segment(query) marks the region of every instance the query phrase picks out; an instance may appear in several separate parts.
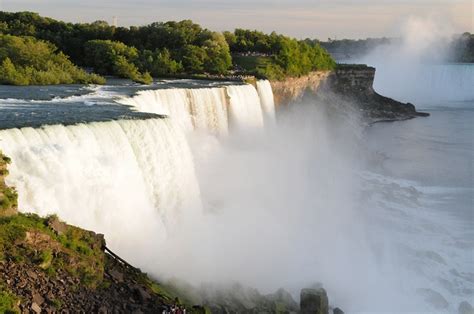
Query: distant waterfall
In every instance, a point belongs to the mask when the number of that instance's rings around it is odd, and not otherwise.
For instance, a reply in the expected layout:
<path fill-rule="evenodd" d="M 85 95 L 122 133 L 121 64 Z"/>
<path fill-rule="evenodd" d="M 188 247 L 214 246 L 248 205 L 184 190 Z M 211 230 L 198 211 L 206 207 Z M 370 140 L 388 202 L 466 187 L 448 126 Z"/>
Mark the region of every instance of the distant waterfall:
<path fill-rule="evenodd" d="M 134 97 L 119 99 L 120 103 L 132 106 L 139 111 L 167 115 L 176 121 L 187 131 L 194 130 L 205 130 L 217 134 L 227 134 L 229 127 L 242 128 L 262 128 L 264 123 L 272 123 L 275 118 L 275 109 L 270 82 L 261 80 L 257 82 L 257 90 L 251 85 L 233 85 L 224 87 L 189 89 L 163 89 L 143 91 L 139 92 Z"/>
<path fill-rule="evenodd" d="M 115 243 L 122 241 L 126 232 L 147 232 L 146 226 L 165 237 L 165 228 L 179 220 L 180 215 L 188 215 L 200 211 L 200 192 L 194 169 L 193 159 L 182 129 L 169 119 L 150 119 L 148 120 L 127 120 L 82 124 L 71 126 L 56 125 L 39 128 L 8 129 L 0 131 L 0 149 L 13 160 L 7 182 L 19 191 L 19 208 L 25 212 L 32 212 L 44 215 L 57 213 L 61 218 L 71 223 L 100 232 L 104 232 Z"/>

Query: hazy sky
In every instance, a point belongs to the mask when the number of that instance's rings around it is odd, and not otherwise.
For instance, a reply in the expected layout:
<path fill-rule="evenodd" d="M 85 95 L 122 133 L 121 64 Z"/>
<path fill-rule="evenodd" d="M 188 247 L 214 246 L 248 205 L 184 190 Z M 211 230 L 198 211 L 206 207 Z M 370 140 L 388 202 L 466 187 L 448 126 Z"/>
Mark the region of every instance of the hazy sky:
<path fill-rule="evenodd" d="M 263 30 L 267 32 L 275 31 L 300 38 L 309 37 L 322 39 L 333 38 L 361 38 L 399 35 L 401 26 L 406 19 L 414 16 L 431 17 L 438 23 L 442 23 L 453 32 L 473 31 L 474 1 L 469 0 L 304 0 L 0 0 L 0 10 L 15 11 L 25 10 L 38 12 L 42 15 L 73 22 L 90 22 L 96 20 L 105 20 L 111 23 L 115 15 L 120 26 L 141 25 L 156 21 L 191 19 L 210 29 L 218 31 L 231 30 L 237 27 Z"/>

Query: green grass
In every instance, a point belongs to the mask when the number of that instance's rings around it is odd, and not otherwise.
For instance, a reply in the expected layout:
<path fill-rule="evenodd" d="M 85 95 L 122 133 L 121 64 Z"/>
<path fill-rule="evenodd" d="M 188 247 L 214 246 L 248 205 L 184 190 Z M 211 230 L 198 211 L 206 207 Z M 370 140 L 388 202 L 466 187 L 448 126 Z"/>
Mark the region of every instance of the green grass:
<path fill-rule="evenodd" d="M 62 235 L 57 235 L 47 224 L 49 218 L 41 218 L 34 214 L 18 214 L 10 217 L 0 217 L 0 259 L 6 259 L 32 263 L 43 269 L 50 275 L 55 275 L 58 269 L 63 269 L 72 275 L 78 277 L 85 286 L 95 287 L 102 281 L 105 266 L 104 257 L 104 253 L 93 233 L 69 225 L 66 232 Z M 26 240 L 26 233 L 40 232 L 45 243 L 39 246 L 33 247 Z"/>
<path fill-rule="evenodd" d="M 18 298 L 5 289 L 4 287 L 0 285 L 0 313 L 10 314 L 11 313 L 19 313 L 17 306 Z"/>

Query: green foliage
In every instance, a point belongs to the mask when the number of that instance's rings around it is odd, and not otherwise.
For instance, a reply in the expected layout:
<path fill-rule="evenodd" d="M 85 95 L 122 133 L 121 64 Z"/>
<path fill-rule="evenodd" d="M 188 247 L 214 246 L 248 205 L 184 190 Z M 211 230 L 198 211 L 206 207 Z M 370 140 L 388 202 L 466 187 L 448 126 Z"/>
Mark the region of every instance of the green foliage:
<path fill-rule="evenodd" d="M 8 291 L 1 285 L 0 286 L 0 313 L 10 314 L 11 313 L 19 313 L 18 309 L 16 305 L 18 300 L 18 298 Z"/>
<path fill-rule="evenodd" d="M 103 79 L 95 75 L 88 74 L 74 65 L 62 52 L 56 52 L 56 47 L 50 43 L 46 42 L 30 37 L 22 37 L 7 35 L 0 35 L 0 84 L 23 85 L 69 84 L 74 83 L 95 83 L 97 84 L 104 83 Z"/>
<path fill-rule="evenodd" d="M 157 49 L 153 53 L 149 50 L 144 50 L 140 55 L 140 68 L 144 69 L 148 72 L 153 76 L 157 77 L 162 76 L 168 76 L 177 74 L 183 72 L 183 67 L 181 63 L 173 59 L 169 50 L 165 48 L 162 50 Z"/>
<path fill-rule="evenodd" d="M 207 30 L 189 20 L 152 23 L 142 27 L 113 27 L 102 21 L 83 24 L 66 23 L 42 17 L 35 13 L 27 12 L 9 13 L 0 11 L 0 33 L 18 36 L 33 36 L 43 43 L 50 42 L 50 47 L 58 47 L 64 54 L 56 53 L 63 63 L 66 53 L 75 64 L 92 68 L 101 75 L 115 75 L 143 83 L 151 83 L 151 76 L 213 75 L 226 75 L 232 67 L 232 56 L 256 54 L 262 57 L 268 57 L 270 61 L 252 68 L 242 67 L 246 73 L 276 79 L 281 79 L 287 76 L 299 76 L 315 70 L 332 70 L 335 64 L 325 49 L 321 48 L 318 42 L 308 40 L 300 41 L 275 33 L 267 34 L 257 31 L 237 29 L 233 32 L 218 33 Z M 9 56 L 11 63 L 0 57 L 2 74 L 0 78 L 0 82 L 20 85 L 31 84 L 35 82 L 53 84 L 75 80 L 84 83 L 101 80 L 96 75 L 71 75 L 71 70 L 60 72 L 58 68 L 51 65 L 48 69 L 34 70 L 20 64 L 17 59 Z M 31 50 L 40 54 L 45 48 L 39 47 Z M 45 62 L 37 62 L 35 66 L 45 65 Z M 234 65 L 240 65 L 240 61 L 234 60 Z"/>
<path fill-rule="evenodd" d="M 17 197 L 18 198 L 17 193 L 15 189 L 7 186 L 4 181 L 4 177 L 9 174 L 8 173 L 7 165 L 11 162 L 10 158 L 6 157 L 0 151 L 0 216 L 11 215 L 15 213 L 18 205 Z"/>
<path fill-rule="evenodd" d="M 224 36 L 227 41 L 234 56 L 234 63 L 246 72 L 271 79 L 279 80 L 289 76 L 298 76 L 307 74 L 312 71 L 321 70 L 332 70 L 335 66 L 335 62 L 326 50 L 318 44 L 314 44 L 279 35 L 274 32 L 268 35 L 258 31 L 253 31 L 240 29 L 236 29 L 234 33 L 225 32 Z"/>
<path fill-rule="evenodd" d="M 134 63 L 138 61 L 138 51 L 136 48 L 127 46 L 123 43 L 109 40 L 90 40 L 85 45 L 85 58 L 86 62 L 89 66 L 93 67 L 96 72 L 102 74 L 111 74 L 123 78 L 127 78 L 140 83 L 148 84 L 152 82 L 152 79 L 149 73 L 144 73 L 142 74 Z"/>
<path fill-rule="evenodd" d="M 94 233 L 71 226 L 67 226 L 67 231 L 61 235 L 57 235 L 52 229 L 48 227 L 48 221 L 55 218 L 42 218 L 33 214 L 16 214 L 18 215 L 7 217 L 0 217 L 0 260 L 5 259 L 32 263 L 45 270 L 49 275 L 55 275 L 58 269 L 62 269 L 79 278 L 83 284 L 91 287 L 95 287 L 102 281 L 105 264 L 105 255 Z M 27 233 L 35 233 L 40 235 L 40 241 L 33 244 L 26 238 Z"/>

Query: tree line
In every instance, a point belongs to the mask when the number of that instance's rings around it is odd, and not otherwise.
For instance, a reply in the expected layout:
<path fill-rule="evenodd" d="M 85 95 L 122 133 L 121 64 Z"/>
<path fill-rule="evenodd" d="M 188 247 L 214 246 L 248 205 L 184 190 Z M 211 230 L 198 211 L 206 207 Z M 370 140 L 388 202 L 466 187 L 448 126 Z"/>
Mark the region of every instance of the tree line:
<path fill-rule="evenodd" d="M 236 69 L 245 74 L 255 74 L 270 78 L 280 78 L 302 75 L 314 70 L 324 70 L 333 68 L 335 64 L 325 49 L 314 43 L 309 43 L 273 33 L 269 35 L 256 31 L 238 29 L 233 32 L 213 32 L 189 20 L 152 23 L 146 26 L 114 27 L 103 21 L 88 23 L 68 23 L 49 18 L 30 12 L 0 12 L 0 64 L 4 73 L 10 73 L 8 77 L 1 77 L 0 82 L 6 84 L 100 83 L 104 81 L 100 75 L 112 75 L 144 83 L 150 83 L 153 77 L 188 75 L 227 75 Z M 244 53 L 260 53 L 264 59 L 262 63 L 243 68 L 236 61 L 245 59 Z M 98 74 L 88 74 L 78 67 L 85 68 Z M 25 50 L 30 50 L 39 52 L 29 52 Z M 24 53 L 30 57 L 24 58 Z M 251 59 L 255 56 L 246 56 Z"/>

